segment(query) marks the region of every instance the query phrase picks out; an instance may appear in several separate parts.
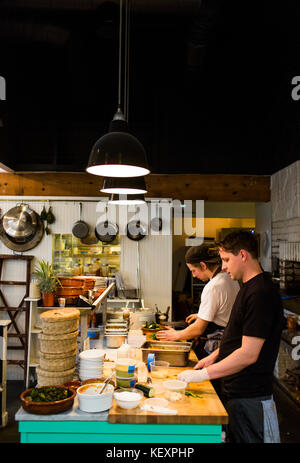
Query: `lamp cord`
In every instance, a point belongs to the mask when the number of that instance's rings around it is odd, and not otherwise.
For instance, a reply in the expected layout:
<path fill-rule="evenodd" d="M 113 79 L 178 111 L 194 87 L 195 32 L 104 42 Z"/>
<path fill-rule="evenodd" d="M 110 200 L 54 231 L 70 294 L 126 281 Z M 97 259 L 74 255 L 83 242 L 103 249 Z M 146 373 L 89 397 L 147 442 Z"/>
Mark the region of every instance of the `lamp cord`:
<path fill-rule="evenodd" d="M 128 122 L 129 94 L 129 65 L 130 43 L 130 1 L 126 0 L 126 7 L 125 12 L 126 10 L 125 16 L 126 20 L 125 31 L 125 62 L 124 83 L 124 110 L 125 118 Z"/>
<path fill-rule="evenodd" d="M 121 73 L 122 53 L 122 18 L 123 4 L 122 0 L 120 0 L 120 10 L 119 29 L 119 73 L 118 92 L 118 109 L 121 109 Z"/>

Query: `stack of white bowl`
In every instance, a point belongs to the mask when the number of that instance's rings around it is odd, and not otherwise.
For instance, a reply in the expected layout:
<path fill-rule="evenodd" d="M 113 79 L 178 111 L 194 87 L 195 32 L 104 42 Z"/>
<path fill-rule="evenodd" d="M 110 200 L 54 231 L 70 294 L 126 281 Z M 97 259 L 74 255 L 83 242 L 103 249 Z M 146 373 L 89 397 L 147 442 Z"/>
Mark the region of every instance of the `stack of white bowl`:
<path fill-rule="evenodd" d="M 81 380 L 85 380 L 97 378 L 101 378 L 103 371 L 103 367 L 105 351 L 100 349 L 90 349 L 84 351 L 79 354 L 80 365 L 79 366 L 79 376 Z"/>

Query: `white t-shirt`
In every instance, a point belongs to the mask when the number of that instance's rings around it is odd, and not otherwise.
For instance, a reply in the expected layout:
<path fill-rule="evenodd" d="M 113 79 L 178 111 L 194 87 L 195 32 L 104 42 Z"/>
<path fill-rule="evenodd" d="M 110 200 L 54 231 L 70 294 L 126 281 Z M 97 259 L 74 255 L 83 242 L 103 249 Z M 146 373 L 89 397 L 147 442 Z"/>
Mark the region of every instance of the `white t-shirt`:
<path fill-rule="evenodd" d="M 220 272 L 207 283 L 204 288 L 201 295 L 201 300 L 198 313 L 198 317 L 202 319 L 225 327 L 227 324 L 230 316 L 231 310 L 240 287 L 239 283 L 231 279 L 231 277 L 225 272 Z"/>

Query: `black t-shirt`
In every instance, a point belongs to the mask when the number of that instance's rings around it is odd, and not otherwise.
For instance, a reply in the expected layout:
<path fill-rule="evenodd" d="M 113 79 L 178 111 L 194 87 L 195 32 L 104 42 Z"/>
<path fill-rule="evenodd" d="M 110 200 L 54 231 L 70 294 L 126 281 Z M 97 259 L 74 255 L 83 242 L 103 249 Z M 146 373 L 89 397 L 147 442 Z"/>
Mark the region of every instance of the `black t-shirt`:
<path fill-rule="evenodd" d="M 258 359 L 255 363 L 232 375 L 224 377 L 223 381 L 225 398 L 242 398 L 257 397 L 272 394 L 272 390 L 273 372 L 279 348 L 281 333 L 283 326 L 283 311 L 279 292 L 269 276 L 265 273 L 260 273 L 243 284 L 236 298 L 228 324 L 225 328 L 220 347 L 219 355 L 217 361 L 222 360 L 236 350 L 241 347 L 242 341 L 242 336 L 256 337 L 265 339 Z"/>

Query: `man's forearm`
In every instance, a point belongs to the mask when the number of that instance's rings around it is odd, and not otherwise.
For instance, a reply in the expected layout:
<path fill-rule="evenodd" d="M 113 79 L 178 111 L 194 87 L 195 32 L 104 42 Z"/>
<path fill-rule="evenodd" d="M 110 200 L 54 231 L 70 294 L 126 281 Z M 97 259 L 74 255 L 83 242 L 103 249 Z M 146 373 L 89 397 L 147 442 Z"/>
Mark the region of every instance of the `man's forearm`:
<path fill-rule="evenodd" d="M 182 330 L 179 330 L 177 340 L 187 340 L 195 338 L 201 335 L 205 329 L 207 325 L 207 323 L 201 321 L 203 320 L 197 319 L 193 324 Z"/>
<path fill-rule="evenodd" d="M 245 368 L 253 363 L 253 358 L 242 348 L 237 349 L 224 359 L 216 363 L 214 363 L 207 367 L 207 371 L 209 375 L 210 379 L 215 379 L 227 376 L 238 372 Z"/>

